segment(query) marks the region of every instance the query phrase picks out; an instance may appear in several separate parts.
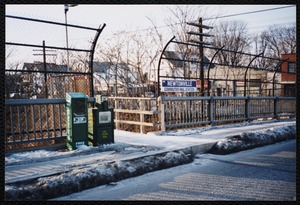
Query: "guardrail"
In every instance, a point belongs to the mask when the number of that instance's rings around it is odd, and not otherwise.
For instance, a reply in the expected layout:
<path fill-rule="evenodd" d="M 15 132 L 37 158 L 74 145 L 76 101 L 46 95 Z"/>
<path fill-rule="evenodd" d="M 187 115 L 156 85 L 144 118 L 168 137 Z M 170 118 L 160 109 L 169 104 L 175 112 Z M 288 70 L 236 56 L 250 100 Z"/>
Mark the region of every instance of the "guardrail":
<path fill-rule="evenodd" d="M 29 147 L 34 146 L 54 144 L 58 141 L 63 140 L 66 136 L 66 124 L 65 105 L 66 101 L 65 98 L 60 98 L 58 99 L 23 99 L 5 100 L 5 141 L 6 149 L 12 149 L 20 145 Z M 94 98 L 89 98 L 89 103 L 94 102 Z"/>
<path fill-rule="evenodd" d="M 172 128 L 188 127 L 208 124 L 213 125 L 217 123 L 225 123 L 245 121 L 249 121 L 261 118 L 268 119 L 278 119 L 286 117 L 295 117 L 296 113 L 296 98 L 292 97 L 170 97 L 150 98 L 126 97 L 109 97 L 109 105 L 114 108 L 115 118 L 115 128 L 128 131 L 145 133 L 151 131 L 165 130 Z M 28 146 L 41 146 L 43 143 L 54 144 L 66 138 L 66 132 L 65 98 L 59 99 L 37 99 L 5 100 L 5 141 L 6 149 L 13 149 L 17 146 L 31 144 Z M 88 103 L 95 103 L 95 98 L 89 98 Z"/>
<path fill-rule="evenodd" d="M 109 97 L 109 106 L 114 107 L 115 119 L 114 118 L 116 129 L 119 129 L 131 131 L 138 131 L 141 133 L 145 133 L 148 131 L 152 131 L 157 130 L 158 125 L 160 125 L 159 120 L 159 115 L 160 111 L 157 108 L 157 99 L 155 98 L 125 97 Z"/>
<path fill-rule="evenodd" d="M 179 127 L 184 127 L 209 124 L 213 125 L 217 123 L 221 123 L 241 121 L 249 121 L 262 118 L 265 119 L 271 118 L 276 119 L 287 117 L 295 117 L 296 113 L 296 97 L 220 97 L 170 97 L 162 96 L 160 100 L 160 104 L 162 116 L 161 129 L 163 131 L 170 128 Z"/>

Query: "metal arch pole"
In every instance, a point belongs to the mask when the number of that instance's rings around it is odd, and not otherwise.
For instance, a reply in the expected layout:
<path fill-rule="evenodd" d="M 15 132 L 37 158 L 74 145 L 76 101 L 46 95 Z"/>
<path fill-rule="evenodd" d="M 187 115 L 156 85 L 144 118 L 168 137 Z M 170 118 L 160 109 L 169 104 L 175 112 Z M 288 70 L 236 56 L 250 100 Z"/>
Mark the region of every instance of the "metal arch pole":
<path fill-rule="evenodd" d="M 93 68 L 93 64 L 94 56 L 96 45 L 97 42 L 99 37 L 106 25 L 105 22 L 101 28 L 101 24 L 97 30 L 97 32 L 92 43 L 91 49 L 90 52 L 90 63 L 89 68 L 90 66 L 91 84 L 91 89 L 90 87 L 91 97 L 95 96 L 94 95 L 94 90 L 93 73 L 94 73 Z"/>
<path fill-rule="evenodd" d="M 157 84 L 158 82 L 157 93 L 157 97 L 161 96 L 160 95 L 160 70 L 161 60 L 164 53 L 169 44 L 175 39 L 175 37 L 174 35 L 170 41 L 169 39 L 169 41 L 165 46 L 162 51 L 159 59 L 158 66 L 157 75 L 158 73 L 157 77 L 158 75 L 158 80 Z"/>
<path fill-rule="evenodd" d="M 244 98 L 246 95 L 246 80 L 247 74 L 249 67 L 254 60 L 258 57 L 263 54 L 263 52 L 259 54 L 254 57 L 249 63 L 246 69 L 246 71 L 244 75 Z"/>
<path fill-rule="evenodd" d="M 209 81 L 210 77 L 210 71 L 212 64 L 212 63 L 214 59 L 220 50 L 221 51 L 225 46 L 226 45 L 223 46 L 217 50 L 215 54 L 213 56 L 210 62 L 208 70 L 208 96 L 210 96 L 210 85 Z"/>
<path fill-rule="evenodd" d="M 273 82 L 272 80 L 273 86 L 273 98 L 275 95 L 275 77 L 277 73 L 279 68 L 280 68 L 283 63 L 289 60 L 289 58 L 288 58 L 284 60 L 281 61 L 281 63 L 280 61 L 276 67 L 275 72 L 273 76 Z"/>

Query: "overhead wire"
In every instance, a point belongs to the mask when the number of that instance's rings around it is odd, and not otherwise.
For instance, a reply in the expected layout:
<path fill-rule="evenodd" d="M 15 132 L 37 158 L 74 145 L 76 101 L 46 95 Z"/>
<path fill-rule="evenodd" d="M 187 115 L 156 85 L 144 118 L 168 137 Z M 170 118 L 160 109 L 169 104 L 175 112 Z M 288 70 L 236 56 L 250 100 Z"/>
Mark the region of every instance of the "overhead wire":
<path fill-rule="evenodd" d="M 295 7 L 295 5 L 290 5 L 292 6 L 286 6 L 274 8 L 259 10 L 247 12 L 240 13 L 227 15 L 223 16 L 208 18 L 203 18 L 203 21 L 208 20 L 219 19 L 224 18 L 237 16 L 251 14 L 257 13 L 270 11 L 275 10 L 283 9 L 293 7 Z M 159 28 L 163 28 L 171 26 L 179 25 L 182 24 L 181 21 L 180 23 L 176 23 L 167 25 L 160 26 L 156 26 L 152 28 L 148 28 L 142 29 L 133 30 L 125 32 L 119 32 L 109 35 L 120 35 L 134 32 L 138 32 L 152 30 Z"/>

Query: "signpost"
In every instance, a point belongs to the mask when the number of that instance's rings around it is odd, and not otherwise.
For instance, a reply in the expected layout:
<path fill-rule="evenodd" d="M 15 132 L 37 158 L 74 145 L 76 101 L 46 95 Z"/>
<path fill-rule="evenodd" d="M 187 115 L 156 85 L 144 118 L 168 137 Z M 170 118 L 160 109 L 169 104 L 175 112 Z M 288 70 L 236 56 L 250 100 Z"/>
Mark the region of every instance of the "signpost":
<path fill-rule="evenodd" d="M 162 80 L 161 87 L 161 92 L 199 92 L 196 86 L 197 86 L 197 81 L 195 80 Z"/>

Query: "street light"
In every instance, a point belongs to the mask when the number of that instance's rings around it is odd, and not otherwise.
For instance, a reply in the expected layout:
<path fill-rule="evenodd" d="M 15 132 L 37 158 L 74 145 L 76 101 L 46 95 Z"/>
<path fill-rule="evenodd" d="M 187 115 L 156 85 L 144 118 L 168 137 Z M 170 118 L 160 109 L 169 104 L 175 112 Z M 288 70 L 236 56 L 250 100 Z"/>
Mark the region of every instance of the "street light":
<path fill-rule="evenodd" d="M 79 4 L 65 4 L 64 7 L 65 17 L 66 33 L 66 40 L 67 56 L 67 66 L 69 69 L 69 58 L 68 43 L 68 32 L 67 17 L 67 13 L 69 9 L 69 7 L 74 7 L 78 5 Z"/>

